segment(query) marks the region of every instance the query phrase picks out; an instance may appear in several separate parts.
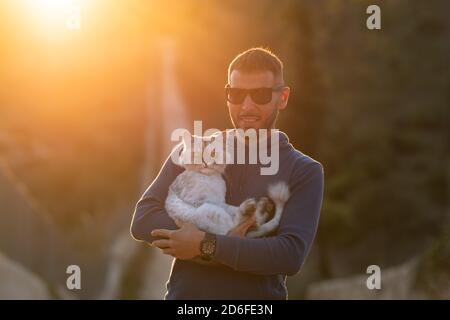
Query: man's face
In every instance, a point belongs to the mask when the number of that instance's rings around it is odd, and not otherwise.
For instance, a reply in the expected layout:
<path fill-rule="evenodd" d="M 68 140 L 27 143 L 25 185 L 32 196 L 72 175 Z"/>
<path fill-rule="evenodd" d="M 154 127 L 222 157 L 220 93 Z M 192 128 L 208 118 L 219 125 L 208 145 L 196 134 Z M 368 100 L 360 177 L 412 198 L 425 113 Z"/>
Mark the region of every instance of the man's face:
<path fill-rule="evenodd" d="M 232 122 L 235 128 L 240 128 L 245 130 L 250 128 L 259 129 L 270 129 L 274 127 L 279 110 L 285 109 L 289 95 L 289 88 L 284 86 L 282 90 L 273 91 L 271 101 L 265 104 L 256 104 L 248 93 L 245 99 L 241 104 L 235 104 L 228 101 L 227 103 Z M 233 88 L 247 89 L 264 88 L 274 88 L 281 85 L 276 80 L 273 73 L 269 71 L 265 71 L 253 73 L 247 73 L 237 70 L 233 70 L 230 76 L 230 86 Z"/>

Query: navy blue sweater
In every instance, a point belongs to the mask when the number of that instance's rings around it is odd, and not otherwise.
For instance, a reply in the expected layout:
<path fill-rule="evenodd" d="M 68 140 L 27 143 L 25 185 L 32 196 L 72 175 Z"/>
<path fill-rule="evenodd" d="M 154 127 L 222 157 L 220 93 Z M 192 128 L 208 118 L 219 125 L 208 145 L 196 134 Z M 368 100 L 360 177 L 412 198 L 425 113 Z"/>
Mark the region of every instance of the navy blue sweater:
<path fill-rule="evenodd" d="M 217 236 L 216 252 L 214 258 L 220 265 L 208 266 L 189 260 L 174 259 L 166 291 L 165 299 L 287 299 L 286 275 L 296 275 L 307 256 L 315 236 L 318 224 L 323 195 L 324 177 L 322 164 L 293 148 L 285 134 L 280 132 L 279 169 L 277 175 L 260 175 L 260 164 L 236 164 L 228 165 L 225 174 L 227 185 L 226 202 L 237 206 L 250 197 L 267 196 L 267 186 L 272 182 L 283 180 L 288 183 L 291 195 L 285 206 L 279 228 L 272 234 L 266 237 L 256 239 L 222 235 Z M 164 209 L 169 186 L 184 169 L 174 164 L 169 156 L 158 175 L 137 203 L 131 226 L 131 232 L 134 238 L 142 241 L 151 242 L 155 239 L 149 234 L 152 230 L 161 228 L 176 230 L 177 226 Z"/>

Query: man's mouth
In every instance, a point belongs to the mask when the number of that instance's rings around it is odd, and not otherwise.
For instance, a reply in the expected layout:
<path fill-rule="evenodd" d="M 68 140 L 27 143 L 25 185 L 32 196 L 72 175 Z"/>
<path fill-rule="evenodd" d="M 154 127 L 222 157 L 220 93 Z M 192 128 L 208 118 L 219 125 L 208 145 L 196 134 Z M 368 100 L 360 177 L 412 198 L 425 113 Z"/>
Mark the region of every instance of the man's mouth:
<path fill-rule="evenodd" d="M 260 117 L 258 116 L 251 115 L 247 115 L 245 116 L 241 116 L 238 118 L 242 121 L 251 123 L 252 122 L 256 122 L 260 120 Z"/>

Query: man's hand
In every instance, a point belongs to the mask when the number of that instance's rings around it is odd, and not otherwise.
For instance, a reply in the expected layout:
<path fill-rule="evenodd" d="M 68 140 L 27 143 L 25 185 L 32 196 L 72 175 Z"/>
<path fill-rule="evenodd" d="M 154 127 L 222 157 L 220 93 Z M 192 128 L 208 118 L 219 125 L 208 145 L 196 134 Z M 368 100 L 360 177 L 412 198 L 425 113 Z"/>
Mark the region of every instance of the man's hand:
<path fill-rule="evenodd" d="M 181 228 L 177 230 L 157 229 L 153 230 L 150 234 L 154 237 L 161 237 L 167 239 L 156 240 L 151 243 L 151 245 L 160 249 L 161 249 L 164 254 L 167 254 L 179 259 L 184 260 L 191 259 L 199 255 L 200 255 L 200 243 L 206 233 L 200 230 L 196 226 L 191 223 L 175 220 L 175 223 Z"/>
<path fill-rule="evenodd" d="M 255 213 L 248 218 L 245 220 L 240 224 L 234 228 L 230 230 L 227 234 L 227 235 L 232 236 L 246 237 L 245 236 L 248 230 L 251 226 L 253 226 L 256 221 Z"/>
<path fill-rule="evenodd" d="M 200 255 L 200 241 L 204 238 L 205 232 L 201 231 L 194 225 L 192 223 L 175 220 L 175 222 L 180 229 L 176 230 L 158 229 L 153 230 L 150 234 L 154 237 L 160 237 L 165 239 L 156 240 L 151 243 L 152 246 L 161 249 L 164 254 L 167 254 L 182 260 L 186 260 L 194 258 Z M 229 231 L 226 235 L 233 236 L 245 237 L 248 230 L 257 221 L 254 214 L 237 226 Z"/>

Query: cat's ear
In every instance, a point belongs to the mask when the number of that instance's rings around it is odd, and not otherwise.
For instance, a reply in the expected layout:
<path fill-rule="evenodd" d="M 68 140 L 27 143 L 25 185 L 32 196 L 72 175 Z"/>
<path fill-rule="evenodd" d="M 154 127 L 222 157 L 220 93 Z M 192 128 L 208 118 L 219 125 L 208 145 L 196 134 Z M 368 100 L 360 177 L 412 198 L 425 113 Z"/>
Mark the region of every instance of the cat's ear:
<path fill-rule="evenodd" d="M 185 129 L 184 128 L 182 134 L 178 133 L 178 137 L 179 139 L 181 135 L 181 142 L 178 146 L 177 152 L 172 153 L 172 159 L 173 163 L 178 164 L 176 165 L 182 166 L 190 163 L 190 158 L 191 154 L 190 149 L 191 151 L 191 135 L 189 131 Z"/>
<path fill-rule="evenodd" d="M 191 146 L 191 139 L 192 137 L 189 131 L 187 130 L 185 130 L 182 137 L 182 141 L 184 146 L 187 147 Z M 189 148 L 184 148 L 187 149 L 191 149 Z"/>

